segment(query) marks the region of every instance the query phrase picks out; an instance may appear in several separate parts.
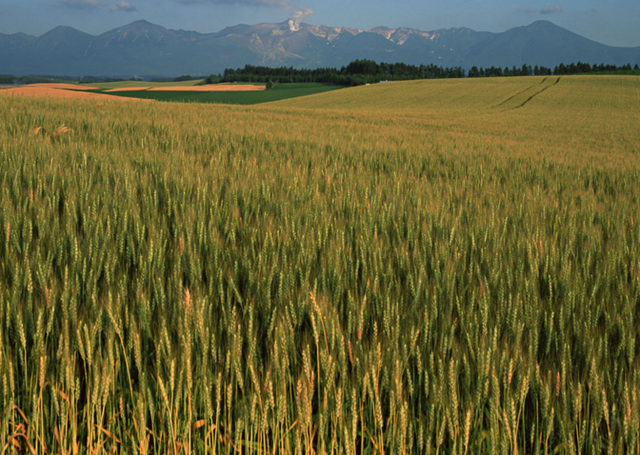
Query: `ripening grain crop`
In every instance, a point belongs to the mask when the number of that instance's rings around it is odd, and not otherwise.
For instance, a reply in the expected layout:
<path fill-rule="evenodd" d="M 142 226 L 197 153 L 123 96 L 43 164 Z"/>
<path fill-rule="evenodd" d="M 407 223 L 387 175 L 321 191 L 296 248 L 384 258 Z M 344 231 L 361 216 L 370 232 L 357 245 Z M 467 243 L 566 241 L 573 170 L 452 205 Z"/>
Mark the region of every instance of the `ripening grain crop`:
<path fill-rule="evenodd" d="M 108 101 L 0 98 L 0 364 L 0 449 L 2 453 L 91 454 L 309 453 L 558 454 L 640 453 L 640 226 L 640 79 L 632 76 L 539 78 L 409 82 L 368 86 L 250 108 Z"/>

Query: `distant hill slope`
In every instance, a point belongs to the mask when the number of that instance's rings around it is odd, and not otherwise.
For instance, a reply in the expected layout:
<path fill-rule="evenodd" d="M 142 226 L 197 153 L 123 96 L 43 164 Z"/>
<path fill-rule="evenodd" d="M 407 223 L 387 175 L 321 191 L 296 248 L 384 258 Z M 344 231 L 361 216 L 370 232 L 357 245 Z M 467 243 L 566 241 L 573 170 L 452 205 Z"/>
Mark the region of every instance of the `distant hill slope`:
<path fill-rule="evenodd" d="M 344 90 L 302 98 L 280 101 L 268 105 L 275 107 L 341 110 L 352 110 L 373 112 L 390 111 L 430 111 L 449 112 L 462 109 L 468 114 L 471 110 L 484 111 L 489 107 L 498 105 L 507 99 L 531 86 L 536 86 L 546 79 L 557 79 L 557 77 L 518 77 L 508 78 L 457 79 L 392 82 L 355 87 Z"/>
<path fill-rule="evenodd" d="M 473 66 L 521 66 L 525 64 L 552 67 L 558 64 L 576 62 L 615 64 L 640 63 L 640 48 L 623 48 L 607 46 L 588 39 L 546 21 L 541 21 L 501 33 L 478 32 L 465 28 L 446 29 L 427 32 L 406 28 L 391 29 L 382 27 L 366 30 L 298 24 L 291 20 L 278 24 L 237 25 L 214 33 L 204 34 L 192 31 L 172 30 L 144 21 L 137 21 L 96 36 L 90 35 L 69 27 L 58 27 L 39 37 L 22 34 L 0 35 L 0 74 L 22 75 L 27 74 L 119 76 L 145 75 L 164 76 L 219 73 L 226 68 L 242 67 L 247 64 L 271 66 L 292 66 L 296 68 L 340 67 L 357 58 L 366 58 L 378 61 L 463 67 L 467 69 Z"/>
<path fill-rule="evenodd" d="M 522 110 L 538 110 L 542 113 L 577 110 L 576 99 L 596 109 L 618 111 L 623 115 L 639 117 L 640 113 L 636 98 L 627 96 L 640 84 L 640 77 L 611 75 L 582 75 L 578 76 L 547 76 L 476 78 L 410 81 L 381 83 L 270 103 L 264 106 L 271 108 L 297 108 L 319 110 L 357 111 L 361 114 L 386 112 L 399 116 L 416 114 L 421 115 L 427 112 L 436 114 L 433 119 L 436 124 L 440 115 L 447 117 L 494 114 L 511 111 L 514 115 Z M 586 100 L 595 98 L 602 99 L 607 92 L 606 102 L 600 100 L 601 106 L 591 106 Z"/>

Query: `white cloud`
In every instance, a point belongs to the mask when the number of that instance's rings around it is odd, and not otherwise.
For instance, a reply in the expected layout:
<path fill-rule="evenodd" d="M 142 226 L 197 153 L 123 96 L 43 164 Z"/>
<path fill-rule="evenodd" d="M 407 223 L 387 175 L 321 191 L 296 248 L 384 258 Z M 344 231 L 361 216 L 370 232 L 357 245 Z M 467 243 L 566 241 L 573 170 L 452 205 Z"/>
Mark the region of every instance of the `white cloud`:
<path fill-rule="evenodd" d="M 567 9 L 563 6 L 557 5 L 553 5 L 555 6 L 551 6 L 544 8 L 540 9 L 540 14 L 547 15 L 545 14 L 564 13 Z"/>
<path fill-rule="evenodd" d="M 114 11 L 134 12 L 137 10 L 135 6 L 131 5 L 128 1 L 123 0 L 119 0 L 113 5 L 112 5 L 110 9 Z"/>
<path fill-rule="evenodd" d="M 307 17 L 308 17 L 314 14 L 314 12 L 312 9 L 306 8 L 303 7 L 298 9 L 292 14 L 291 18 L 298 24 Z"/>

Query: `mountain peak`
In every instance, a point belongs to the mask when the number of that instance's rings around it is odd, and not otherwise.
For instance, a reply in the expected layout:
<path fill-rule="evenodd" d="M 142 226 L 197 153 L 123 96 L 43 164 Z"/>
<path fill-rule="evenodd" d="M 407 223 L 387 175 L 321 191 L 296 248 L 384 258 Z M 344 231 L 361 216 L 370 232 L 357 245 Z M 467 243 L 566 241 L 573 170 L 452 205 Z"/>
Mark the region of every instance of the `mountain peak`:
<path fill-rule="evenodd" d="M 562 28 L 558 26 L 552 22 L 547 20 L 538 20 L 524 27 L 524 28 L 536 30 L 555 30 L 560 29 Z"/>
<path fill-rule="evenodd" d="M 126 25 L 118 28 L 119 29 L 163 29 L 165 28 L 161 26 L 150 22 L 145 20 L 137 20 Z"/>
<path fill-rule="evenodd" d="M 130 23 L 130 24 L 127 25 L 130 27 L 142 27 L 146 28 L 150 27 L 157 28 L 165 28 L 161 26 L 150 22 L 146 20 L 141 19 Z"/>
<path fill-rule="evenodd" d="M 60 25 L 61 26 L 57 26 L 46 33 L 49 34 L 55 34 L 70 33 L 68 32 L 75 33 L 84 33 L 72 27 Z"/>
<path fill-rule="evenodd" d="M 55 39 L 59 37 L 64 37 L 69 39 L 81 37 L 88 37 L 92 36 L 81 31 L 69 26 L 57 26 L 51 30 L 40 37 L 40 39 Z"/>

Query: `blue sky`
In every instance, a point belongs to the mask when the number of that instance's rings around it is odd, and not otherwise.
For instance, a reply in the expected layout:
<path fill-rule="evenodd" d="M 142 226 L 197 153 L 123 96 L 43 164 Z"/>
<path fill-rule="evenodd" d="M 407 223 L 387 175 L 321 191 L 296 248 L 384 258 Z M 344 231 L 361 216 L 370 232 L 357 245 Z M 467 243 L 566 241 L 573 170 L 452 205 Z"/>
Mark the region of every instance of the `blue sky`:
<path fill-rule="evenodd" d="M 525 25 L 540 19 L 548 20 L 594 40 L 617 46 L 640 46 L 640 0 L 553 0 L 546 2 L 531 0 L 486 0 L 482 2 L 467 0 L 430 1 L 426 0 L 0 0 L 0 33 L 24 32 L 39 35 L 58 25 L 68 25 L 88 33 L 97 34 L 139 19 L 144 19 L 168 28 L 212 32 L 238 23 L 281 22 L 297 13 L 305 16 L 304 21 L 312 24 L 351 27 L 367 29 L 380 25 L 395 27 L 405 26 L 428 31 L 441 28 L 467 27 L 480 31 L 500 32 L 516 26 Z"/>

